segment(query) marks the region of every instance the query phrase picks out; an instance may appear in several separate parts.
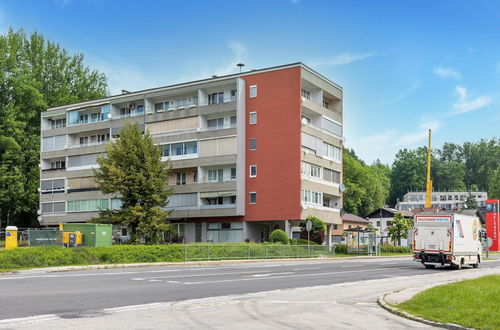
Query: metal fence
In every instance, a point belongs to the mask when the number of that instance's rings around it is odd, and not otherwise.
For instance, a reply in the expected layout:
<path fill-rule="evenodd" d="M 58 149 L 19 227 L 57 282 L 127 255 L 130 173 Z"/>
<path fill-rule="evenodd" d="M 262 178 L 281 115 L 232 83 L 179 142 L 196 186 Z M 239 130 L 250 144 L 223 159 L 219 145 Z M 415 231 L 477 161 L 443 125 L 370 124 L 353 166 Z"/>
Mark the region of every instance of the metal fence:
<path fill-rule="evenodd" d="M 21 247 L 29 246 L 28 237 L 28 233 L 27 229 L 19 229 L 18 232 L 18 246 Z M 0 230 L 0 249 L 4 249 L 5 247 L 5 243 L 6 231 L 4 230 Z"/>
<path fill-rule="evenodd" d="M 310 246 L 304 245 L 255 245 L 247 244 L 243 245 L 193 244 L 186 244 L 184 247 L 184 261 L 214 260 L 249 259 L 265 259 L 288 258 L 310 258 L 331 257 L 335 256 L 335 246 L 311 245 Z"/>

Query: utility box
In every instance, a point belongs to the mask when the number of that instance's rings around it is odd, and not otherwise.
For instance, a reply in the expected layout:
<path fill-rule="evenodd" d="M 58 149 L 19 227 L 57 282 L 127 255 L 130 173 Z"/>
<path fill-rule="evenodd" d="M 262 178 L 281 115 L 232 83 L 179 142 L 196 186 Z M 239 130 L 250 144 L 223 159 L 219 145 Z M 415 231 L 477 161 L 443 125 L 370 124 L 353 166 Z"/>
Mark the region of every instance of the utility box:
<path fill-rule="evenodd" d="M 82 246 L 83 240 L 83 236 L 81 232 L 64 232 L 63 235 L 63 240 L 64 246 L 69 247 L 77 247 Z"/>
<path fill-rule="evenodd" d="M 82 245 L 90 247 L 107 246 L 112 246 L 112 224 L 103 224 L 81 223 L 65 223 L 64 226 L 64 230 L 68 232 L 81 232 L 83 240 Z"/>
<path fill-rule="evenodd" d="M 13 249 L 18 247 L 18 228 L 15 226 L 7 226 L 6 229 L 6 233 L 5 238 L 6 240 L 5 245 L 5 249 Z"/>

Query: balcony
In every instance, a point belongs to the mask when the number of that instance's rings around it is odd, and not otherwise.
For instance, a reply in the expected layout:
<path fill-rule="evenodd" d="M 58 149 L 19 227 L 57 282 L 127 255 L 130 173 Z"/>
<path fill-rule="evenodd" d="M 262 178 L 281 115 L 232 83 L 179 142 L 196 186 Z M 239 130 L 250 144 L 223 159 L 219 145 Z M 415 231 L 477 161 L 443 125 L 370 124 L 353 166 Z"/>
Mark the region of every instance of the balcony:
<path fill-rule="evenodd" d="M 121 119 L 134 117 L 138 116 L 142 116 L 145 114 L 143 105 L 138 107 L 130 110 L 127 109 L 127 111 L 121 111 L 120 114 L 113 115 L 112 119 Z"/>
<path fill-rule="evenodd" d="M 91 142 L 80 144 L 71 144 L 67 147 L 70 149 L 73 149 L 80 148 L 96 146 L 103 145 L 109 142 L 111 140 L 107 140 L 105 141 L 95 142 Z"/>
<path fill-rule="evenodd" d="M 302 102 L 302 106 L 314 112 L 314 113 L 322 115 L 330 118 L 340 123 L 342 123 L 342 115 L 340 111 L 329 109 L 325 107 L 322 105 L 318 104 L 303 96 L 301 98 Z"/>

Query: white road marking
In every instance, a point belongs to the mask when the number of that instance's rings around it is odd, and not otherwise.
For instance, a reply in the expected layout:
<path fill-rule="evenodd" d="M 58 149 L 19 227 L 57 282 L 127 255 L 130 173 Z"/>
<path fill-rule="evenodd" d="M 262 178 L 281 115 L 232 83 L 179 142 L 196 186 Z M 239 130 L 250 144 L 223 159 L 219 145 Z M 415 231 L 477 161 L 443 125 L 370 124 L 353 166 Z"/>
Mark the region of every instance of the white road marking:
<path fill-rule="evenodd" d="M 211 281 L 189 282 L 183 282 L 183 284 L 189 285 L 198 284 L 221 283 L 231 282 L 246 281 L 252 280 L 273 279 L 299 277 L 303 277 L 322 276 L 327 275 L 351 273 L 360 272 L 371 272 L 381 270 L 386 270 L 383 268 L 379 268 L 377 269 L 358 270 L 348 271 L 341 271 L 331 272 L 319 273 L 303 274 L 299 274 L 283 276 L 256 277 L 248 277 L 236 279 L 219 280 Z"/>
<path fill-rule="evenodd" d="M 276 275 L 295 274 L 293 273 L 295 272 L 282 272 L 278 273 L 272 273 L 260 274 L 256 274 L 248 276 L 244 276 L 247 277 L 264 277 Z"/>

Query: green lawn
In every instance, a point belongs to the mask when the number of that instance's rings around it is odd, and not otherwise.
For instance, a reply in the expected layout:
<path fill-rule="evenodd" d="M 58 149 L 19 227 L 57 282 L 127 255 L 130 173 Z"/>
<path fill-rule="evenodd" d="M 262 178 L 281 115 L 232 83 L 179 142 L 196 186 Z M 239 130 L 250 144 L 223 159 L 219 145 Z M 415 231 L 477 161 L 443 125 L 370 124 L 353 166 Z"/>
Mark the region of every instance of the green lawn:
<path fill-rule="evenodd" d="M 396 306 L 400 309 L 415 315 L 431 320 L 446 323 L 452 323 L 474 328 L 479 329 L 500 329 L 500 275 L 491 275 L 476 279 L 463 281 L 451 284 L 434 287 L 418 294 L 410 300 Z"/>

